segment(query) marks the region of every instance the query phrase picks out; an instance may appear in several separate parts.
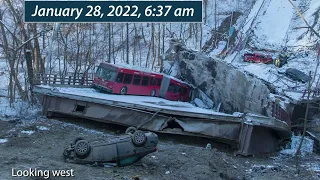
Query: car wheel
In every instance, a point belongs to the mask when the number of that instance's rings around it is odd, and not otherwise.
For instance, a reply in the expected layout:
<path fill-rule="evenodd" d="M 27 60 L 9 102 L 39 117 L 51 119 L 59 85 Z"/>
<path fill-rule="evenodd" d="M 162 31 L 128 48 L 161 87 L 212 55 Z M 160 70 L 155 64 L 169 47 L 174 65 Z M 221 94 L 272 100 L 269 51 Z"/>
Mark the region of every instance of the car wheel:
<path fill-rule="evenodd" d="M 89 154 L 90 150 L 90 146 L 88 142 L 84 140 L 80 140 L 76 143 L 75 147 L 75 151 L 76 155 L 77 155 L 82 158 L 84 158 Z"/>
<path fill-rule="evenodd" d="M 125 86 L 121 88 L 120 93 L 122 95 L 123 95 L 127 94 L 127 86 L 126 88 Z"/>
<path fill-rule="evenodd" d="M 136 131 L 133 135 L 132 139 L 134 144 L 134 145 L 139 146 L 141 146 L 145 144 L 147 139 L 147 138 L 144 132 L 142 131 Z"/>
<path fill-rule="evenodd" d="M 194 60 L 195 58 L 195 54 L 190 54 L 189 56 L 189 60 Z"/>
<path fill-rule="evenodd" d="M 128 127 L 125 132 L 125 134 L 133 134 L 138 130 L 134 127 Z"/>
<path fill-rule="evenodd" d="M 184 58 L 187 59 L 188 59 L 189 56 L 189 52 L 184 52 L 183 55 Z"/>
<path fill-rule="evenodd" d="M 151 93 L 152 94 L 150 95 L 154 97 L 156 94 L 156 90 L 154 88 Z"/>

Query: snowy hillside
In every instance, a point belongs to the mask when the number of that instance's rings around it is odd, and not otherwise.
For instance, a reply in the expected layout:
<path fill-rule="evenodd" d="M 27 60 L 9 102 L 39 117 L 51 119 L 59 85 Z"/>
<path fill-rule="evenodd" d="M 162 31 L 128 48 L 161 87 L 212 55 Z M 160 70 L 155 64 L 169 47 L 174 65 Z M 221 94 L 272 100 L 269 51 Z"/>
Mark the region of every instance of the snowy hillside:
<path fill-rule="evenodd" d="M 244 71 L 249 73 L 271 84 L 276 88 L 276 92 L 282 94 L 286 91 L 302 91 L 307 88 L 308 83 L 300 83 L 289 78 L 284 75 L 287 68 L 295 68 L 303 72 L 308 75 L 310 70 L 314 81 L 312 85 L 314 87 L 318 86 L 319 70 L 315 76 L 317 65 L 317 50 L 316 43 L 319 39 L 305 26 L 307 26 L 290 3 L 288 0 L 257 0 L 247 19 L 247 24 L 240 30 L 244 35 L 247 31 L 248 46 L 240 52 L 236 52 L 226 57 L 226 61 L 230 63 Z M 258 50 L 262 53 L 271 55 L 274 59 L 277 57 L 285 46 L 288 50 L 290 56 L 287 63 L 283 67 L 279 68 L 272 64 L 252 63 L 243 62 L 243 54 L 247 51 L 253 52 Z M 309 24 L 317 30 L 319 29 L 319 15 L 320 3 L 316 0 L 298 0 L 293 2 L 298 7 Z M 285 94 L 294 99 L 298 99 L 302 96 L 292 93 Z"/>

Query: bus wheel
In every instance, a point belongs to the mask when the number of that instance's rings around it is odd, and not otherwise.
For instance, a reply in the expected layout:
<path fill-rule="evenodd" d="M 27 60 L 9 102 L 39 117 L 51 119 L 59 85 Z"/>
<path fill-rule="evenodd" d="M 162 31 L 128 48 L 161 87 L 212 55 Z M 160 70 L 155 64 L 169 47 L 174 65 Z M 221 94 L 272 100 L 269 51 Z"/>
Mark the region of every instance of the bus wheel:
<path fill-rule="evenodd" d="M 151 96 L 155 96 L 156 94 L 156 90 L 154 88 L 151 93 Z"/>
<path fill-rule="evenodd" d="M 127 92 L 127 86 L 126 88 L 125 86 L 121 88 L 120 93 L 121 95 L 125 95 Z"/>

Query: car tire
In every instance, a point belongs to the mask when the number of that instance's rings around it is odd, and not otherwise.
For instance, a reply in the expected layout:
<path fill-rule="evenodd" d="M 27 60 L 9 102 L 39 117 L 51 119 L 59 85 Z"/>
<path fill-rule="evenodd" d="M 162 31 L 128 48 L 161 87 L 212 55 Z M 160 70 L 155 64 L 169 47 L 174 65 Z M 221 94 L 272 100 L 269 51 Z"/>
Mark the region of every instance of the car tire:
<path fill-rule="evenodd" d="M 87 157 L 87 156 L 90 152 L 90 147 L 89 143 L 85 140 L 79 140 L 75 145 L 75 152 L 76 154 L 79 158 L 83 158 Z"/>
<path fill-rule="evenodd" d="M 120 93 L 122 95 L 126 95 L 127 93 L 127 87 L 125 86 L 121 88 Z"/>
<path fill-rule="evenodd" d="M 136 131 L 137 132 L 133 133 L 132 138 L 133 144 L 136 146 L 141 146 L 145 144 L 147 140 L 147 137 L 143 131 L 138 131 L 140 130 Z"/>
<path fill-rule="evenodd" d="M 188 59 L 189 55 L 189 52 L 184 52 L 183 55 L 184 59 Z"/>
<path fill-rule="evenodd" d="M 125 134 L 133 134 L 138 130 L 134 127 L 128 127 L 125 132 Z"/>
<path fill-rule="evenodd" d="M 153 97 L 156 96 L 156 91 L 157 90 L 153 89 L 150 95 Z"/>
<path fill-rule="evenodd" d="M 195 54 L 190 54 L 189 56 L 189 60 L 194 60 L 195 58 Z"/>

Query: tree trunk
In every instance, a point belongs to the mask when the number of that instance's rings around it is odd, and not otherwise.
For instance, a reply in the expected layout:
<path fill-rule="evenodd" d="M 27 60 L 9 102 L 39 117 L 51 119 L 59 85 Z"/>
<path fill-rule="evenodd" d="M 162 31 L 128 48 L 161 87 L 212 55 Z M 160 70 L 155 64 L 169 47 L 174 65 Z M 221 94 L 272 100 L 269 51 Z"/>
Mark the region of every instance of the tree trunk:
<path fill-rule="evenodd" d="M 161 44 L 161 26 L 159 22 L 158 27 L 158 67 L 161 67 L 161 59 L 160 54 L 161 54 L 160 50 Z"/>
<path fill-rule="evenodd" d="M 154 24 L 153 22 L 151 26 L 152 30 L 152 51 L 153 57 L 152 66 L 151 67 L 153 71 L 154 65 L 154 64 L 156 57 L 155 41 L 155 31 Z"/>
<path fill-rule="evenodd" d="M 164 48 L 165 44 L 164 46 L 165 42 L 165 29 L 166 27 L 164 23 L 163 22 L 163 27 L 162 40 L 162 52 L 164 55 L 165 47 Z"/>
<path fill-rule="evenodd" d="M 130 24 L 126 23 L 126 63 L 129 64 L 129 25 Z"/>
<path fill-rule="evenodd" d="M 108 41 L 109 45 L 108 48 L 109 46 L 108 51 L 108 63 L 111 63 L 111 23 L 108 23 Z"/>
<path fill-rule="evenodd" d="M 38 38 L 34 38 L 34 65 L 35 73 L 38 73 L 39 71 L 40 64 L 41 58 L 40 47 Z M 33 24 L 33 33 L 34 35 L 38 34 L 37 31 L 37 24 Z"/>

